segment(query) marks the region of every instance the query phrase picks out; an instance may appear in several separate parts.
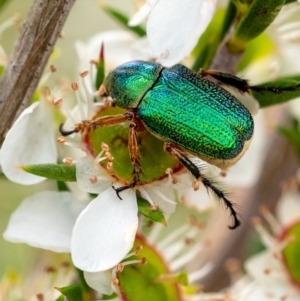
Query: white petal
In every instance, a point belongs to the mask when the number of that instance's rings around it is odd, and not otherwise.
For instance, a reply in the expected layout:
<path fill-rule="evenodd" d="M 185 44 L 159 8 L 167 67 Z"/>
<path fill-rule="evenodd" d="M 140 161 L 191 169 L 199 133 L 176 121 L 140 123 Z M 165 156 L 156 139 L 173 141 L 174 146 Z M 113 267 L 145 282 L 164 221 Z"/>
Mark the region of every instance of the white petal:
<path fill-rule="evenodd" d="M 73 226 L 79 214 L 84 207 L 84 204 L 75 199 L 69 192 L 44 191 L 35 194 L 27 198 L 22 203 L 11 216 L 8 226 L 3 235 L 5 239 L 14 242 L 23 242 L 35 247 L 43 248 L 57 252 L 70 252 L 70 245 Z"/>
<path fill-rule="evenodd" d="M 277 214 L 279 221 L 283 224 L 291 224 L 295 222 L 299 222 L 300 220 L 300 207 L 299 194 L 295 191 L 286 191 L 282 196 L 278 204 L 277 209 Z"/>
<path fill-rule="evenodd" d="M 130 20 L 128 24 L 130 26 L 136 26 L 142 23 L 148 16 L 156 4 L 157 4 L 158 0 L 147 0 L 144 5 L 140 8 Z"/>
<path fill-rule="evenodd" d="M 71 247 L 72 258 L 75 266 L 85 271 L 91 272 L 95 272 L 107 270 L 115 266 L 122 260 L 132 247 L 137 229 L 138 224 L 136 196 L 134 191 L 130 190 L 126 190 L 121 193 L 123 200 L 120 200 L 113 189 L 109 188 L 92 201 L 80 215 L 76 222 L 73 232 Z"/>
<path fill-rule="evenodd" d="M 143 185 L 140 190 L 141 194 L 142 197 L 149 201 L 149 203 L 158 205 L 159 208 L 164 212 L 168 214 L 170 214 L 174 212 L 176 208 L 175 198 L 174 191 L 172 185 L 163 185 L 163 181 L 162 183 L 160 183 L 156 181 L 150 184 L 144 185 Z"/>
<path fill-rule="evenodd" d="M 205 30 L 211 19 L 215 10 L 216 0 L 172 0 L 160 0 L 150 14 L 147 25 L 147 33 L 149 40 L 150 46 L 155 57 L 157 57 L 159 62 L 165 66 L 169 67 L 179 62 L 193 50 L 200 36 Z"/>
<path fill-rule="evenodd" d="M 57 159 L 57 152 L 54 137 L 54 130 L 52 116 L 50 109 L 44 101 L 33 103 L 31 106 L 24 110 L 7 134 L 1 149 L 1 164 L 3 171 L 7 178 L 14 182 L 26 185 L 35 184 L 45 180 L 45 178 L 30 174 L 18 168 L 19 166 L 43 163 L 56 163 Z"/>
<path fill-rule="evenodd" d="M 95 290 L 101 293 L 106 295 L 110 295 L 113 293 L 112 284 L 111 285 L 112 279 L 112 269 L 94 273 L 84 271 L 84 277 L 88 285 Z"/>
<path fill-rule="evenodd" d="M 90 193 L 95 193 L 99 194 L 108 188 L 112 185 L 112 180 L 110 176 L 100 167 L 95 163 L 88 158 L 84 158 L 79 161 L 76 165 L 76 173 L 77 183 L 79 188 Z M 97 182 L 90 181 L 92 176 L 97 178 Z"/>
<path fill-rule="evenodd" d="M 246 271 L 256 280 L 260 283 L 264 284 L 268 284 L 272 282 L 279 282 L 286 283 L 287 281 L 282 267 L 278 259 L 276 259 L 271 251 L 264 251 L 256 255 L 255 255 L 246 261 L 245 266 Z"/>
<path fill-rule="evenodd" d="M 186 190 L 182 193 L 180 194 L 182 203 L 194 210 L 201 212 L 209 210 L 211 210 L 216 207 L 216 202 L 213 197 L 209 195 L 206 189 L 205 189 L 202 185 L 198 191 L 194 191 L 194 189 L 190 188 Z"/>

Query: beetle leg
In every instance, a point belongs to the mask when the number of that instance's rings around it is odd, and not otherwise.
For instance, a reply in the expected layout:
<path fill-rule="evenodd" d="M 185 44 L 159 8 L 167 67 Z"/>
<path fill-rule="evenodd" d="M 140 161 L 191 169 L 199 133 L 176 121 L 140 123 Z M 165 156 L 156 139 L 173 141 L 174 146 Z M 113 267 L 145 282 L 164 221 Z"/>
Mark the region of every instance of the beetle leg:
<path fill-rule="evenodd" d="M 88 131 L 94 130 L 102 126 L 109 126 L 121 123 L 132 119 L 134 115 L 133 114 L 132 112 L 128 111 L 126 113 L 122 115 L 118 115 L 108 116 L 101 117 L 93 121 L 91 121 L 85 120 L 78 124 L 77 124 L 73 130 L 67 131 L 63 129 L 63 124 L 60 125 L 59 129 L 60 133 L 64 136 L 66 136 L 70 135 L 74 133 L 85 133 Z"/>
<path fill-rule="evenodd" d="M 200 70 L 197 74 L 204 77 L 210 76 L 221 82 L 225 84 L 233 87 L 243 93 L 250 93 L 251 90 L 259 93 L 263 93 L 265 91 L 271 92 L 275 94 L 280 94 L 281 92 L 288 91 L 294 91 L 299 89 L 300 87 L 300 83 L 296 84 L 297 85 L 285 86 L 270 86 L 268 87 L 260 85 L 249 85 L 249 82 L 246 80 L 231 74 L 221 72 L 213 70 Z"/>
<path fill-rule="evenodd" d="M 210 76 L 219 81 L 225 84 L 233 87 L 243 93 L 249 93 L 251 89 L 251 87 L 248 82 L 247 80 L 241 78 L 234 75 L 217 71 L 213 70 L 201 70 L 196 73 L 199 75 L 205 77 Z"/>
<path fill-rule="evenodd" d="M 118 197 L 121 199 L 119 193 L 127 189 L 132 188 L 140 181 L 139 177 L 141 172 L 141 168 L 139 162 L 138 140 L 137 137 L 137 126 L 135 122 L 131 122 L 129 128 L 129 143 L 128 141 L 129 152 L 132 164 L 134 167 L 134 178 L 132 182 L 128 185 L 122 187 L 116 188 L 113 185 L 113 188 L 116 192 Z"/>
<path fill-rule="evenodd" d="M 225 205 L 230 211 L 231 215 L 233 218 L 234 222 L 232 226 L 227 226 L 230 228 L 228 229 L 233 229 L 237 228 L 240 224 L 240 222 L 238 218 L 237 213 L 234 208 L 233 203 L 227 199 L 226 194 L 218 188 L 214 186 L 214 183 L 203 175 L 198 167 L 184 154 L 181 150 L 171 143 L 165 143 L 165 149 L 171 156 L 176 157 L 179 161 L 186 169 L 190 171 L 193 176 L 198 180 L 202 182 L 204 186 L 214 192 L 217 197 L 223 201 Z"/>

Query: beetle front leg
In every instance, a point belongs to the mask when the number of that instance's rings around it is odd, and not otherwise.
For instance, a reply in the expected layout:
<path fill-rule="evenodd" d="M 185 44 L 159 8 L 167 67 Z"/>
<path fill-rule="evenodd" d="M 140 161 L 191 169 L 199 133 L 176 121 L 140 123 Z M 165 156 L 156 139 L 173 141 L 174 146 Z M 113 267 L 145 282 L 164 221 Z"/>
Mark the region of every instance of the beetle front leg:
<path fill-rule="evenodd" d="M 98 127 L 115 125 L 130 120 L 134 117 L 133 113 L 129 111 L 126 112 L 126 113 L 122 115 L 118 115 L 108 116 L 101 117 L 93 121 L 85 120 L 78 124 L 77 124 L 73 130 L 67 131 L 63 129 L 63 124 L 60 125 L 59 130 L 61 134 L 61 135 L 66 136 L 70 135 L 74 133 L 85 133 L 89 131 L 97 129 Z"/>
<path fill-rule="evenodd" d="M 113 185 L 113 188 L 116 192 L 118 197 L 121 199 L 119 193 L 127 189 L 132 188 L 140 181 L 140 177 L 141 169 L 139 162 L 139 155 L 138 146 L 137 131 L 136 129 L 137 125 L 133 122 L 131 122 L 129 128 L 129 140 L 128 144 L 130 157 L 132 164 L 134 167 L 134 178 L 132 182 L 128 185 L 122 187 L 116 188 Z"/>
<path fill-rule="evenodd" d="M 237 213 L 234 208 L 233 203 L 227 199 L 226 194 L 218 188 L 214 186 L 213 182 L 207 178 L 202 174 L 200 170 L 182 151 L 177 147 L 171 143 L 165 143 L 164 149 L 172 156 L 177 158 L 182 165 L 188 170 L 189 170 L 194 177 L 198 180 L 202 182 L 204 186 L 214 192 L 218 198 L 222 200 L 227 208 L 229 209 L 234 221 L 233 225 L 232 226 L 228 226 L 230 230 L 231 229 L 236 229 L 240 224 L 240 222 L 238 218 Z"/>

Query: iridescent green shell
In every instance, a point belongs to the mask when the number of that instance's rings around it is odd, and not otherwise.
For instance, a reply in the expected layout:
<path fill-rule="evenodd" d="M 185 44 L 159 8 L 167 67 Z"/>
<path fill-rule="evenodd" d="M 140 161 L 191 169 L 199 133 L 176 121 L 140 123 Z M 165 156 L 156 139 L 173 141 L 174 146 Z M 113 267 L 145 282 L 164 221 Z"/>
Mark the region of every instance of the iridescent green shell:
<path fill-rule="evenodd" d="M 172 142 L 193 153 L 202 157 L 220 160 L 230 160 L 238 157 L 244 148 L 246 142 L 250 140 L 253 134 L 254 126 L 252 116 L 244 105 L 231 94 L 216 84 L 198 75 L 183 65 L 176 65 L 171 68 L 164 68 L 159 64 L 140 61 L 134 61 L 120 66 L 109 74 L 104 84 L 108 92 L 118 106 L 125 108 L 136 108 L 138 116 L 142 121 L 147 129 L 161 139 Z"/>

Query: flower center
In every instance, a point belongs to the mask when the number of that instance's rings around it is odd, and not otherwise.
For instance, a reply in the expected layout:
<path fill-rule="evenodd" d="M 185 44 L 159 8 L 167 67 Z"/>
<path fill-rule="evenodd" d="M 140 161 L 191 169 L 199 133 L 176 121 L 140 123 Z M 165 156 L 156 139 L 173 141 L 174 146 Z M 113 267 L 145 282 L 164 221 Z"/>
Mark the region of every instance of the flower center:
<path fill-rule="evenodd" d="M 100 127 L 95 130 L 90 132 L 83 137 L 83 142 L 88 152 L 95 158 L 101 151 L 101 143 L 104 142 L 109 146 L 110 152 L 114 158 L 112 170 L 107 171 L 113 176 L 117 178 L 118 180 L 127 184 L 131 182 L 133 178 L 133 166 L 131 162 L 128 146 L 129 122 L 124 123 L 111 126 Z M 150 133 L 146 128 L 138 132 L 139 146 L 139 159 L 142 172 L 140 175 L 141 184 L 149 183 L 166 177 L 166 171 L 169 167 L 174 171 L 178 171 L 182 168 L 178 161 L 165 152 L 163 148 L 164 141 L 158 139 Z M 118 107 L 108 106 L 103 106 L 98 112 L 93 119 L 96 119 L 103 116 L 124 114 L 125 110 Z M 106 161 L 100 163 L 102 167 L 106 169 Z"/>

